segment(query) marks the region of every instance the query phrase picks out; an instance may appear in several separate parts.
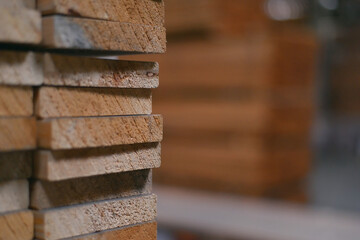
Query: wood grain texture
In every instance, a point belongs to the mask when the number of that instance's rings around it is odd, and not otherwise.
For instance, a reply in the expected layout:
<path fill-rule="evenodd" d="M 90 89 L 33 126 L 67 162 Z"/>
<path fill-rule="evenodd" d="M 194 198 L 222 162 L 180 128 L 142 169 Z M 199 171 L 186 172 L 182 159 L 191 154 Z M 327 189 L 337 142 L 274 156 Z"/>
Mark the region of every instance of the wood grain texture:
<path fill-rule="evenodd" d="M 36 5 L 36 0 L 10 0 L 12 1 L 6 0 L 0 0 L 0 7 L 8 7 L 21 9 L 22 8 L 26 8 L 35 9 Z"/>
<path fill-rule="evenodd" d="M 80 88 L 58 87 L 40 87 L 37 92 L 35 102 L 35 111 L 37 116 L 41 118 L 64 117 L 102 116 L 125 115 L 151 114 L 152 110 L 152 101 L 151 90 L 147 89 L 127 89 L 105 88 Z M 1 97 L 0 99 L 0 114 L 1 112 Z"/>
<path fill-rule="evenodd" d="M 20 87 L 4 86 L 0 86 L 0 116 L 31 116 L 33 113 L 33 89 L 30 87 Z"/>
<path fill-rule="evenodd" d="M 117 240 L 121 239 L 132 240 L 156 240 L 157 238 L 157 223 L 153 221 L 153 222 L 146 223 L 133 226 L 120 228 L 87 235 L 71 238 L 68 240 Z"/>
<path fill-rule="evenodd" d="M 138 170 L 156 168 L 160 167 L 161 161 L 161 148 L 160 143 L 147 143 L 145 144 L 138 144 L 99 148 L 53 151 L 41 150 L 36 153 L 34 167 L 34 176 L 39 179 L 53 181 L 92 176 L 105 174 L 116 173 Z"/>
<path fill-rule="evenodd" d="M 29 205 L 29 187 L 28 180 L 24 179 L 20 179 L 22 180 L 18 180 L 4 181 L 0 182 L 0 212 L 6 212 L 20 210 L 27 209 Z M 8 169 L 9 172 L 12 169 Z"/>
<path fill-rule="evenodd" d="M 0 42 L 12 43 L 31 44 L 39 44 L 42 38 L 41 33 L 41 17 L 39 12 L 34 10 L 30 9 L 11 7 L 0 7 L 0 22 L 2 23 L 0 26 Z"/>
<path fill-rule="evenodd" d="M 161 115 L 150 115 L 148 116 L 132 116 L 110 117 L 76 118 L 53 119 L 38 121 L 38 143 L 40 147 L 56 150 L 61 149 L 86 148 L 139 143 L 154 142 L 158 142 L 162 140 L 162 133 L 163 123 Z"/>
<path fill-rule="evenodd" d="M 142 62 L 128 61 L 110 60 L 81 57 L 45 54 L 44 59 L 44 84 L 48 85 L 65 86 L 98 87 L 132 88 L 156 88 L 159 84 L 159 64 L 152 62 Z"/>
<path fill-rule="evenodd" d="M 4 51 L 0 51 L 0 84 L 13 85 L 38 85 L 42 84 L 43 80 L 42 67 L 42 57 L 40 54 L 36 54 L 32 52 L 26 52 Z"/>
<path fill-rule="evenodd" d="M 34 233 L 34 219 L 32 211 L 27 210 L 25 211 L 13 212 L 11 213 L 0 215 L 0 240 L 29 240 L 33 239 Z"/>
<path fill-rule="evenodd" d="M 151 192 L 151 185 L 152 179 L 151 170 L 141 170 L 139 171 L 135 171 L 116 174 L 110 174 L 92 177 L 82 178 L 53 182 L 36 180 L 32 185 L 31 198 L 31 207 L 36 209 L 55 208 L 53 207 L 67 206 L 81 203 L 120 198 L 132 196 L 150 194 Z"/>
<path fill-rule="evenodd" d="M 86 19 L 60 16 L 43 17 L 43 41 L 44 45 L 50 48 L 66 49 L 89 50 L 125 52 L 152 53 L 164 53 L 166 46 L 166 39 L 165 28 L 153 26 L 143 25 L 102 20 Z"/>
<path fill-rule="evenodd" d="M 22 151 L 18 151 L 16 152 L 12 152 L 0 153 L 0 180 L 21 179 L 29 178 L 31 176 L 32 170 L 32 152 Z"/>
<path fill-rule="evenodd" d="M 137 197 L 113 200 L 103 201 L 70 207 L 46 210 L 35 212 L 35 237 L 39 239 L 49 239 L 47 240 L 71 237 L 89 233 L 130 225 L 153 220 L 156 215 L 156 196 L 154 195 Z"/>
<path fill-rule="evenodd" d="M 29 117 L 10 117 L 6 118 L 0 118 L 0 151 L 6 151 L 23 150 L 34 149 L 36 146 L 36 122 L 35 118 Z"/>
<path fill-rule="evenodd" d="M 84 0 L 80 1 L 64 0 L 38 0 L 38 9 L 44 14 L 59 14 L 87 18 L 110 20 L 117 22 L 124 22 L 136 24 L 141 24 L 153 26 L 163 26 L 165 17 L 164 8 L 164 1 L 160 0 L 104 0 L 100 1 Z"/>

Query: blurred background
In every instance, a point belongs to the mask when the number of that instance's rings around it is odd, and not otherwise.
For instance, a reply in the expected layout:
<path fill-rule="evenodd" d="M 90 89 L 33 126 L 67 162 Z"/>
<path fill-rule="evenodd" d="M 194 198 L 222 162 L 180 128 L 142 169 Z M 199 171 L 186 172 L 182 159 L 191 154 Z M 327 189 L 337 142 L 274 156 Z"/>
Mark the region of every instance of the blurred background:
<path fill-rule="evenodd" d="M 162 167 L 154 171 L 155 191 L 159 196 L 159 240 L 236 239 L 360 239 L 360 167 L 360 33 L 358 29 L 360 21 L 360 1 L 356 0 L 166 0 L 166 24 L 168 39 L 167 54 L 160 56 L 144 56 L 150 61 L 158 61 L 160 65 L 160 86 L 153 94 L 154 112 L 163 114 L 165 123 L 162 147 Z M 133 57 L 123 56 L 127 60 Z"/>

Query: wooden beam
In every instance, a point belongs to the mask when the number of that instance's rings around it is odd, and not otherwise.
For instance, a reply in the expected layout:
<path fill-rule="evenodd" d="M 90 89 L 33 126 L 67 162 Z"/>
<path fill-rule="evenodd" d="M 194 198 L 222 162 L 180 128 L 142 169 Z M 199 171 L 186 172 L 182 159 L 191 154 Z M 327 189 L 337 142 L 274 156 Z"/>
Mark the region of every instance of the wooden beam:
<path fill-rule="evenodd" d="M 112 51 L 119 52 L 156 53 L 164 53 L 166 46 L 166 39 L 165 28 L 161 27 L 109 21 L 104 20 L 86 19 L 62 16 L 43 17 L 43 42 L 46 47 L 51 48 L 63 49 L 82 50 Z"/>
<path fill-rule="evenodd" d="M 159 84 L 159 64 L 152 62 L 138 62 L 98 59 L 93 58 L 69 56 L 49 54 L 45 54 L 44 59 L 44 84 L 48 85 L 65 86 L 98 87 L 132 88 L 156 88 Z"/>
<path fill-rule="evenodd" d="M 140 195 L 151 194 L 151 188 L 152 176 L 150 170 L 142 170 L 138 171 L 134 171 L 117 174 L 110 174 L 98 176 L 51 182 L 49 181 L 36 181 L 32 184 L 31 199 L 31 207 L 37 209 L 51 208 L 63 206 L 67 206 L 82 203 L 103 200 L 107 200 L 126 197 Z"/>
<path fill-rule="evenodd" d="M 163 123 L 161 115 L 150 115 L 148 116 L 132 116 L 110 117 L 78 118 L 72 118 L 54 119 L 38 121 L 38 142 L 40 147 L 56 150 L 61 149 L 84 148 L 119 145 L 152 142 L 158 142 L 162 140 L 162 131 Z"/>
<path fill-rule="evenodd" d="M 43 80 L 42 67 L 42 55 L 31 52 L 26 52 L 4 51 L 0 50 L 0 84 L 13 85 L 38 85 L 42 84 Z"/>
<path fill-rule="evenodd" d="M 153 26 L 163 26 L 165 17 L 164 10 L 164 1 L 160 0 L 104 0 L 100 1 L 84 0 L 76 2 L 71 0 L 38 0 L 38 8 L 44 15 L 53 14 L 58 14 L 78 17 L 87 18 L 108 20 L 118 22 L 125 22 L 135 24 L 141 24 Z"/>
<path fill-rule="evenodd" d="M 34 233 L 34 220 L 32 211 L 28 210 L 25 211 L 13 212 L 1 215 L 0 216 L 0 239 L 13 240 L 18 240 L 20 239 L 25 240 L 29 240 L 33 239 Z"/>
<path fill-rule="evenodd" d="M 0 86 L 0 116 L 31 116 L 33 113 L 33 89 L 30 87 L 22 87 L 4 86 Z"/>
<path fill-rule="evenodd" d="M 22 9 L 11 7 L 0 7 L 0 22 L 2 23 L 0 26 L 0 42 L 10 43 L 29 44 L 39 44 L 42 38 L 41 33 L 41 17 L 39 12 L 35 10 L 29 9 Z"/>
<path fill-rule="evenodd" d="M 43 210 L 35 213 L 35 237 L 39 239 L 55 239 L 71 237 L 105 230 L 139 223 L 153 220 L 156 215 L 156 196 L 154 195 L 104 201 L 55 209 Z"/>
<path fill-rule="evenodd" d="M 71 238 L 68 240 L 117 240 L 121 239 L 140 240 L 156 240 L 157 238 L 157 224 L 154 220 L 153 222 L 146 223 L 133 226 L 120 228 L 111 230 L 103 231 L 98 233 L 90 234 L 84 236 Z"/>
<path fill-rule="evenodd" d="M 35 102 L 36 115 L 41 118 L 64 117 L 103 116 L 128 115 L 151 114 L 152 110 L 152 103 L 151 90 L 147 89 L 122 89 L 100 88 L 80 88 L 58 87 L 41 87 L 38 90 Z M 0 99 L 0 114 L 1 112 L 1 97 Z"/>
<path fill-rule="evenodd" d="M 0 151 L 4 151 L 25 150 L 34 149 L 36 146 L 36 122 L 35 118 L 29 117 L 11 117 L 7 118 L 0 118 Z"/>
<path fill-rule="evenodd" d="M 29 205 L 29 185 L 28 180 L 24 179 L 20 179 L 22 180 L 18 180 L 4 181 L 0 182 L 0 212 L 6 212 L 20 210 L 27 209 Z M 12 169 L 8 169 L 9 172 Z"/>
<path fill-rule="evenodd" d="M 44 180 L 53 181 L 92 176 L 105 174 L 125 172 L 130 171 L 156 168 L 160 167 L 161 161 L 161 148 L 160 143 L 148 143 L 144 144 L 138 144 L 99 148 L 52 151 L 42 150 L 37 152 L 35 156 L 34 171 L 34 177 Z"/>
<path fill-rule="evenodd" d="M 17 151 L 18 152 L 12 152 L 0 153 L 0 180 L 21 179 L 30 178 L 32 171 L 32 152 L 22 151 L 21 152 Z M 8 170 L 11 169 L 11 171 Z"/>

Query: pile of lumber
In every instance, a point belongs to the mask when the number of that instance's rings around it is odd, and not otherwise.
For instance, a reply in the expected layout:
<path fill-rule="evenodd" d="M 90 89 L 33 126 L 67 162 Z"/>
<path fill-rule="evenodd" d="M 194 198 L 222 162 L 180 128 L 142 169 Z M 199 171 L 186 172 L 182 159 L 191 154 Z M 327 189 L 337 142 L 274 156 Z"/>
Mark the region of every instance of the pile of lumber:
<path fill-rule="evenodd" d="M 152 89 L 159 85 L 159 64 L 154 62 L 124 61 L 89 57 L 84 55 L 108 55 L 128 53 L 161 53 L 165 52 L 164 1 L 144 0 L 97 0 L 74 1 L 52 0 L 20 0 L 12 1 L 0 0 L 0 98 L 0 239 L 19 240 L 34 239 L 117 239 L 156 240 L 156 195 L 152 194 L 152 169 L 160 166 L 160 155 L 163 126 L 162 117 L 152 113 Z"/>
<path fill-rule="evenodd" d="M 292 23 L 282 25 L 275 29 L 267 27 L 270 21 L 263 12 L 254 19 L 238 12 L 261 12 L 265 1 L 229 1 L 216 1 L 213 18 L 199 19 L 194 26 L 207 25 L 201 32 L 185 23 L 182 28 L 167 26 L 168 33 L 174 35 L 169 39 L 167 55 L 152 57 L 162 66 L 161 76 L 165 79 L 155 94 L 154 109 L 164 114 L 166 122 L 163 146 L 163 163 L 161 169 L 155 171 L 154 179 L 157 183 L 216 191 L 228 192 L 252 196 L 305 201 L 306 197 L 304 183 L 311 165 L 310 136 L 314 106 L 313 94 L 317 51 L 318 46 L 313 33 L 307 29 Z M 177 0 L 167 0 L 167 11 L 182 3 Z M 180 37 L 193 30 L 198 32 L 198 38 L 195 33 L 189 38 Z M 197 8 L 192 8 L 187 14 L 196 16 Z M 230 26 L 230 17 L 234 24 Z M 182 19 L 178 17 L 179 25 Z"/>

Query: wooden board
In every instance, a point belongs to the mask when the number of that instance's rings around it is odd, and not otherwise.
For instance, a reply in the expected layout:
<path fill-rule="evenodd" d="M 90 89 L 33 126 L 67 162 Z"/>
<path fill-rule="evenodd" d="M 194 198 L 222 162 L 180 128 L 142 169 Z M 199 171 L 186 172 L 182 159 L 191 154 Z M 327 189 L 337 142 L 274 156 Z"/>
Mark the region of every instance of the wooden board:
<path fill-rule="evenodd" d="M 164 53 L 166 46 L 166 39 L 165 28 L 161 27 L 135 24 L 102 20 L 75 18 L 77 17 L 54 16 L 43 18 L 43 41 L 44 45 L 50 48 L 65 49 L 90 50 L 125 52 L 152 53 Z"/>
<path fill-rule="evenodd" d="M 21 9 L 22 8 L 26 8 L 35 9 L 36 5 L 36 0 L 10 0 L 12 1 L 6 0 L 0 0 L 0 7 L 9 7 Z"/>
<path fill-rule="evenodd" d="M 40 147 L 57 150 L 59 149 L 85 148 L 139 143 L 154 142 L 158 142 L 162 140 L 162 133 L 163 123 L 161 115 L 150 115 L 148 116 L 132 116 L 110 117 L 78 118 L 71 118 L 55 119 L 38 121 L 38 143 Z"/>
<path fill-rule="evenodd" d="M 80 235 L 124 226 L 153 220 L 156 215 L 156 196 L 154 195 L 145 196 L 105 201 L 103 201 L 63 208 L 46 210 L 35 212 L 35 237 L 39 239 L 55 239 L 71 237 Z"/>
<path fill-rule="evenodd" d="M 203 131 L 224 132 L 236 131 L 239 134 L 280 134 L 287 136 L 301 135 L 305 132 L 309 132 L 312 122 L 313 108 L 306 106 L 302 107 L 270 106 L 267 102 L 260 99 L 261 100 L 239 101 L 209 100 L 175 101 L 161 101 L 153 108 L 157 112 L 161 112 L 167 120 L 166 127 L 167 131 L 174 129 L 179 131 L 183 129 Z"/>
<path fill-rule="evenodd" d="M 7 212 L 11 211 L 27 209 L 29 205 L 29 187 L 28 180 L 23 179 L 21 180 L 1 181 L 0 184 L 0 212 Z M 12 169 L 8 169 L 9 172 Z"/>
<path fill-rule="evenodd" d="M 98 233 L 90 234 L 84 236 L 71 238 L 68 240 L 117 240 L 121 239 L 138 240 L 156 240 L 157 238 L 157 225 L 155 221 L 147 223 L 132 226 L 128 227 L 118 228 L 118 229 L 103 231 Z"/>
<path fill-rule="evenodd" d="M 11 7 L 0 7 L 0 42 L 12 43 L 31 44 L 39 44 L 41 41 L 41 17 L 39 12 L 31 9 L 22 9 Z"/>
<path fill-rule="evenodd" d="M 5 240 L 29 240 L 33 239 L 34 233 L 34 220 L 32 211 L 27 210 L 25 211 L 13 212 L 11 213 L 0 215 L 0 239 Z"/>
<path fill-rule="evenodd" d="M 77 2 L 70 0 L 38 0 L 38 8 L 44 15 L 53 14 L 58 14 L 86 18 L 110 20 L 117 22 L 124 22 L 136 24 L 141 24 L 153 26 L 163 26 L 165 17 L 164 8 L 164 1 L 160 0 L 104 0 L 100 1 L 84 0 Z"/>
<path fill-rule="evenodd" d="M 33 91 L 31 87 L 20 87 L 0 86 L 0 116 L 31 116 L 33 113 Z"/>
<path fill-rule="evenodd" d="M 42 67 L 42 57 L 40 54 L 36 54 L 32 52 L 26 52 L 4 51 L 0 50 L 0 84 L 13 85 L 38 85 L 42 84 L 43 80 Z"/>
<path fill-rule="evenodd" d="M 35 118 L 29 117 L 9 117 L 5 118 L 0 118 L 0 151 L 6 151 L 23 150 L 34 149 L 36 146 L 36 122 Z"/>
<path fill-rule="evenodd" d="M 41 118 L 66 117 L 102 116 L 127 115 L 152 114 L 152 103 L 151 90 L 147 89 L 122 89 L 100 88 L 80 88 L 58 87 L 42 87 L 38 89 L 35 102 L 35 111 L 37 116 Z"/>
<path fill-rule="evenodd" d="M 93 58 L 69 56 L 49 54 L 45 54 L 44 59 L 44 84 L 48 85 L 67 86 L 96 87 L 136 88 L 156 88 L 159 84 L 159 65 L 154 62 L 138 62 L 98 59 Z"/>
<path fill-rule="evenodd" d="M 166 0 L 165 3 L 166 19 L 165 24 L 168 34 L 177 34 L 190 32 L 197 31 L 208 31 L 213 30 L 216 24 L 216 11 L 214 3 L 216 1 L 208 0 L 199 0 L 195 1 L 189 0 Z M 201 9 L 201 11 L 198 10 Z"/>
<path fill-rule="evenodd" d="M 54 182 L 36 180 L 32 185 L 31 198 L 31 207 L 37 209 L 51 208 L 63 206 L 67 206 L 82 203 L 103 200 L 107 200 L 126 197 L 139 195 L 150 194 L 151 190 L 152 175 L 150 170 L 142 170 L 138 171 L 134 171 L 117 174 L 110 174 L 92 177 L 74 179 Z"/>
<path fill-rule="evenodd" d="M 12 152 L 0 153 L 0 180 L 19 179 L 24 178 L 22 179 L 28 178 L 31 176 L 32 172 L 32 152 L 28 152 L 27 151 L 23 152 Z"/>
<path fill-rule="evenodd" d="M 52 151 L 41 150 L 36 153 L 34 167 L 34 175 L 36 178 L 50 181 L 54 181 L 105 174 L 116 173 L 138 170 L 156 168 L 160 167 L 161 161 L 161 148 L 160 143 L 148 143 L 144 144 L 137 144 L 112 147 L 84 149 Z"/>

